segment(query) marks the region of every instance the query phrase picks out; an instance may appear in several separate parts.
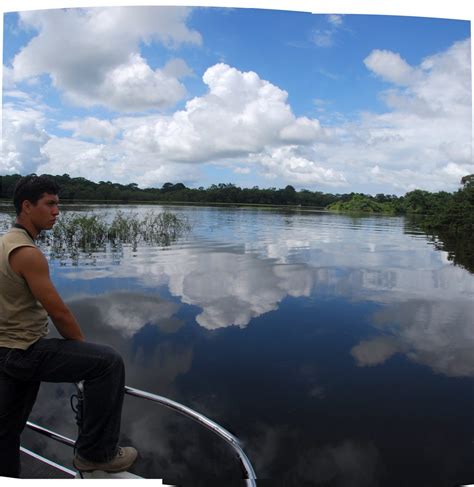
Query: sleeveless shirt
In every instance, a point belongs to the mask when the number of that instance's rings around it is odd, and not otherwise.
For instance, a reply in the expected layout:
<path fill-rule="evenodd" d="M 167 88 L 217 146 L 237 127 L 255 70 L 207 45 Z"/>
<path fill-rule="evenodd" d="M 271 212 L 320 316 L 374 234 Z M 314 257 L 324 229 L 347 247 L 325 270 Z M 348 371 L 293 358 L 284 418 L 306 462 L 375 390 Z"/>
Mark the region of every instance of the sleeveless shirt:
<path fill-rule="evenodd" d="M 12 228 L 4 235 L 0 237 L 0 347 L 26 349 L 48 333 L 48 315 L 45 309 L 36 299 L 31 292 L 26 280 L 13 271 L 9 263 L 9 256 L 14 249 L 24 246 L 36 247 L 33 240 L 25 230 L 17 228 Z"/>

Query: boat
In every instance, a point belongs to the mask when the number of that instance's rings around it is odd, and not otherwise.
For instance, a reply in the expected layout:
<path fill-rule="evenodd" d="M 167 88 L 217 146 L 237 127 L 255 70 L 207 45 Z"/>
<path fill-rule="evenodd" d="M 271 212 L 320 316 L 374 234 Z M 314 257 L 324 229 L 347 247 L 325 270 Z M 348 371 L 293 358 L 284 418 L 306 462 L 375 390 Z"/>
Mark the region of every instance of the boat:
<path fill-rule="evenodd" d="M 174 400 L 145 391 L 125 386 L 125 394 L 154 402 L 189 418 L 212 432 L 223 440 L 233 449 L 242 470 L 242 477 L 247 487 L 256 487 L 256 476 L 255 471 L 249 459 L 242 448 L 242 443 L 232 434 L 220 425 L 198 412 Z M 136 479 L 143 478 L 129 472 L 110 473 L 98 470 L 91 472 L 80 472 L 72 470 L 40 455 L 22 446 L 20 450 L 22 469 L 22 478 L 82 479 Z M 28 421 L 26 427 L 52 440 L 72 448 L 76 445 L 74 440 L 32 422 Z M 76 383 L 77 394 L 73 396 L 78 401 L 73 410 L 78 414 L 83 396 L 83 383 Z"/>

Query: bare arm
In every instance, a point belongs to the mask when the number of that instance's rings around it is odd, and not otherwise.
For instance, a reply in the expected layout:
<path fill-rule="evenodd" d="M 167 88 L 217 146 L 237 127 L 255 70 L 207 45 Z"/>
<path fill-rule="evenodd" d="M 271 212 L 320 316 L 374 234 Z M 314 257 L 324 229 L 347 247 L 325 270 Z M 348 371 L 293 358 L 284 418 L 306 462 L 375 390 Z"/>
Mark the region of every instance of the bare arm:
<path fill-rule="evenodd" d="M 32 247 L 21 247 L 11 252 L 9 260 L 12 270 L 25 279 L 33 295 L 43 306 L 51 318 L 58 331 L 64 338 L 69 339 L 84 341 L 84 337 L 80 327 L 71 311 L 61 298 L 50 279 L 48 262 L 40 250 Z"/>

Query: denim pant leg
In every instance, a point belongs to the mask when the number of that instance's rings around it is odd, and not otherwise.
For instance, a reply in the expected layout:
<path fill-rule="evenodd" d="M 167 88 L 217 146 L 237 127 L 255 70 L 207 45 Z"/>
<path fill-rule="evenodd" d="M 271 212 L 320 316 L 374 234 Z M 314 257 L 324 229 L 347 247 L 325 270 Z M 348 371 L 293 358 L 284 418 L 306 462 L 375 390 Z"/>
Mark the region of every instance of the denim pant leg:
<path fill-rule="evenodd" d="M 20 437 L 37 396 L 40 383 L 31 381 L 21 381 L 13 378 L 3 372 L 0 366 L 0 476 L 20 478 Z"/>
<path fill-rule="evenodd" d="M 60 339 L 40 339 L 27 350 L 19 354 L 18 363 L 24 367 L 27 362 L 33 370 L 31 380 L 50 382 L 75 382 L 84 381 L 84 392 L 83 419 L 76 445 L 79 455 L 88 460 L 99 462 L 108 461 L 116 455 L 120 431 L 120 425 L 124 393 L 125 379 L 125 373 L 123 361 L 120 355 L 111 347 L 84 342 Z"/>

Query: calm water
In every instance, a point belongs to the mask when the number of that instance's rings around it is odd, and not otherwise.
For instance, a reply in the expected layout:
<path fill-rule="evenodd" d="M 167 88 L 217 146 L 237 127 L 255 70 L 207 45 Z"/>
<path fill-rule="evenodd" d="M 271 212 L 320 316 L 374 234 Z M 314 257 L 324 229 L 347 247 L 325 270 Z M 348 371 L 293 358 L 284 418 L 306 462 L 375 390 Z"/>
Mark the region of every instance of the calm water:
<path fill-rule="evenodd" d="M 258 485 L 309 486 L 452 486 L 474 483 L 474 275 L 449 263 L 445 253 L 435 249 L 424 235 L 408 229 L 403 218 L 383 217 L 354 218 L 323 213 L 295 213 L 242 209 L 176 207 L 171 210 L 189 217 L 193 230 L 169 247 L 124 247 L 122 253 L 100 252 L 75 264 L 51 261 L 52 279 L 78 318 L 89 340 L 112 345 L 122 353 L 127 367 L 127 385 L 173 398 L 209 416 L 240 437 L 260 479 L 273 479 Z M 132 442 L 140 451 L 142 457 L 134 472 L 178 485 L 243 485 L 238 464 L 225 444 L 200 427 L 156 405 L 127 396 L 123 418 L 123 443 Z M 31 419 L 71 437 L 76 433 L 69 405 L 70 385 L 43 384 Z M 23 443 L 70 466 L 71 451 L 26 431 Z M 114 208 L 96 207 L 96 211 L 114 213 Z M 140 206 L 132 209 L 140 213 L 150 207 Z"/>

